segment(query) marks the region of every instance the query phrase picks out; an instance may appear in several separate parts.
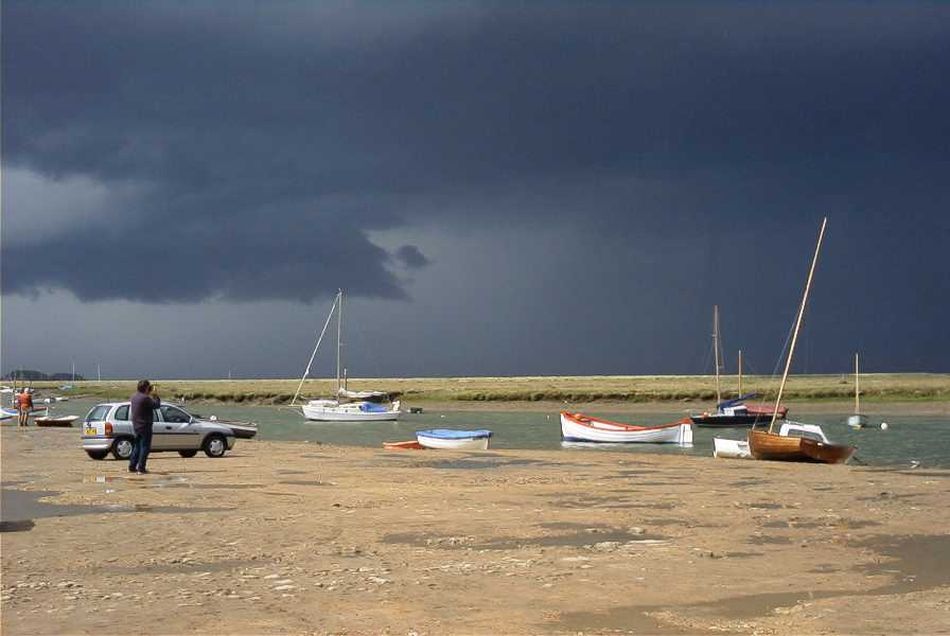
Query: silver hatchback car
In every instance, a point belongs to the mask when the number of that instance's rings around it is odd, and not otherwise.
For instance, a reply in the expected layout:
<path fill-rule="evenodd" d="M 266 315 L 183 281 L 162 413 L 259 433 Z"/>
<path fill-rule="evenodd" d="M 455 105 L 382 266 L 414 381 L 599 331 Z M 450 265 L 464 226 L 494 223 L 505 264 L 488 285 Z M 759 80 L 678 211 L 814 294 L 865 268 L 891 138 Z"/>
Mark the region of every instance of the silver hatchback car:
<path fill-rule="evenodd" d="M 232 430 L 226 426 L 212 422 L 197 419 L 180 407 L 173 405 L 163 405 L 154 411 L 152 452 L 176 451 L 183 457 L 194 457 L 200 449 L 209 457 L 221 457 L 234 446 L 235 436 Z M 118 460 L 128 459 L 132 451 L 134 435 L 132 423 L 129 418 L 130 402 L 117 402 L 99 404 L 92 408 L 86 416 L 82 425 L 82 448 L 94 460 L 103 460 L 110 452 Z"/>

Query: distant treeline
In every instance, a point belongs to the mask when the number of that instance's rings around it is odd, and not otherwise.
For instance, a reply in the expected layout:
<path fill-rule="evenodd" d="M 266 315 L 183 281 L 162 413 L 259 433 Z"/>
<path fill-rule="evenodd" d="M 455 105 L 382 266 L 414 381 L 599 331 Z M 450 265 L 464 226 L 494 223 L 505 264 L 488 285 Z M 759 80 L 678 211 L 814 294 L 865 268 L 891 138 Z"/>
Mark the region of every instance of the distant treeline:
<path fill-rule="evenodd" d="M 16 369 L 3 376 L 4 380 L 15 381 L 81 381 L 85 379 L 82 375 L 78 374 L 74 375 L 71 373 L 58 373 L 48 374 L 40 371 L 27 369 Z"/>

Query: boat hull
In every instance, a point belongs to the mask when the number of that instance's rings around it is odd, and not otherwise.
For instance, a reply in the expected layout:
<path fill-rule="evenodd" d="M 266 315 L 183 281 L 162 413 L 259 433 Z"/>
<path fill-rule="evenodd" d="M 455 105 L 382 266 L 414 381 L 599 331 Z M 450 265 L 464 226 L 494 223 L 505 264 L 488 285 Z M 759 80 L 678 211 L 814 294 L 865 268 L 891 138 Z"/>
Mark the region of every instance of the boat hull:
<path fill-rule="evenodd" d="M 689 416 L 692 423 L 700 427 L 709 428 L 726 428 L 749 427 L 756 425 L 761 425 L 771 423 L 772 415 L 755 415 L 751 414 L 739 415 L 704 414 L 702 415 Z"/>
<path fill-rule="evenodd" d="M 71 427 L 74 421 L 79 420 L 78 416 L 65 416 L 63 417 L 40 417 L 33 420 L 36 425 L 40 427 Z"/>
<path fill-rule="evenodd" d="M 383 442 L 384 449 L 389 450 L 423 450 L 427 448 L 417 441 L 419 440 L 406 440 L 408 441 L 392 442 Z"/>
<path fill-rule="evenodd" d="M 325 422 L 363 422 L 394 421 L 398 420 L 400 412 L 396 410 L 377 412 L 340 411 L 333 408 L 321 407 L 312 407 L 305 405 L 301 407 L 305 419 L 312 421 Z"/>
<path fill-rule="evenodd" d="M 848 417 L 847 425 L 855 429 L 864 428 L 867 426 L 869 421 L 866 415 L 859 414 L 855 414 Z"/>
<path fill-rule="evenodd" d="M 562 412 L 560 415 L 561 423 L 562 441 L 569 442 L 621 443 L 673 443 L 687 446 L 692 444 L 692 428 L 687 420 L 664 425 L 650 427 L 630 425 L 586 416 L 582 414 Z"/>
<path fill-rule="evenodd" d="M 751 459 L 752 457 L 748 441 L 719 438 L 713 437 L 714 449 L 713 456 L 717 458 L 736 459 Z"/>
<path fill-rule="evenodd" d="M 449 439 L 438 437 L 429 436 L 422 433 L 417 433 L 417 440 L 420 445 L 426 448 L 439 449 L 466 450 L 488 450 L 490 443 L 490 437 L 486 436 L 482 437 L 476 437 Z"/>
<path fill-rule="evenodd" d="M 803 462 L 836 464 L 846 462 L 856 450 L 851 446 L 827 443 L 801 437 L 783 436 L 765 431 L 749 430 L 748 441 L 751 453 L 754 458 L 759 460 Z"/>

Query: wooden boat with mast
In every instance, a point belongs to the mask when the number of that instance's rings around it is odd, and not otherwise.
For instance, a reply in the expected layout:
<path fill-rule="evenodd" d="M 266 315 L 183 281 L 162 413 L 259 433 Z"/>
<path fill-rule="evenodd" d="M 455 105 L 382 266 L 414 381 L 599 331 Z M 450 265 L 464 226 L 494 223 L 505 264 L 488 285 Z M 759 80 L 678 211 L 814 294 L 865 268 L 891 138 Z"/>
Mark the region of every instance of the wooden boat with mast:
<path fill-rule="evenodd" d="M 713 344 L 715 367 L 717 410 L 711 413 L 707 411 L 697 415 L 690 415 L 690 420 L 699 427 L 718 428 L 748 427 L 771 420 L 773 412 L 777 412 L 779 420 L 787 416 L 787 407 L 777 405 L 774 409 L 769 406 L 751 403 L 747 403 L 747 400 L 757 397 L 757 393 L 742 394 L 742 353 L 740 349 L 738 360 L 738 391 L 739 397 L 723 401 L 721 388 L 720 371 L 722 367 L 722 351 L 720 334 L 718 305 L 715 305 L 713 319 Z"/>
<path fill-rule="evenodd" d="M 825 463 L 844 463 L 854 454 L 855 447 L 829 442 L 819 426 L 788 422 L 784 423 L 778 433 L 773 432 L 778 413 L 774 413 L 768 431 L 751 429 L 748 434 L 749 449 L 754 459 L 762 460 L 791 461 Z M 794 353 L 805 309 L 827 222 L 826 217 L 822 223 L 817 243 L 796 321 L 776 402 L 776 411 L 781 401 Z"/>
<path fill-rule="evenodd" d="M 847 423 L 850 427 L 857 429 L 866 427 L 868 423 L 868 417 L 860 413 L 859 364 L 859 355 L 856 351 L 854 359 L 855 393 L 855 403 L 854 414 L 849 417 Z"/>

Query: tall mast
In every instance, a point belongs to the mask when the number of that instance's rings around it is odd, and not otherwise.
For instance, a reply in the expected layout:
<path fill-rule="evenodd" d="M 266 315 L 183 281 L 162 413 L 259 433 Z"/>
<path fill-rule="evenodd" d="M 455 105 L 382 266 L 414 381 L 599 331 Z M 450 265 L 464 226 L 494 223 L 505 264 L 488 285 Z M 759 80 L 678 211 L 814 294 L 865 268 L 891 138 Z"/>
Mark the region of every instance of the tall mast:
<path fill-rule="evenodd" d="M 721 364 L 720 352 L 719 333 L 718 305 L 714 305 L 714 322 L 713 339 L 715 363 L 716 384 L 717 404 L 721 403 L 720 370 Z"/>
<path fill-rule="evenodd" d="M 795 348 L 805 309 L 824 234 L 827 221 L 827 217 L 825 217 L 822 222 L 815 251 L 808 276 L 796 322 L 792 340 L 790 345 L 785 367 L 776 402 L 769 428 L 769 433 L 772 433 L 777 416 L 793 357 Z"/>
<path fill-rule="evenodd" d="M 856 351 L 855 356 L 855 413 L 856 415 L 860 413 L 859 398 L 859 355 Z"/>
<path fill-rule="evenodd" d="M 740 349 L 738 352 L 738 393 L 740 397 L 742 394 L 742 352 Z"/>
<path fill-rule="evenodd" d="M 337 346 L 337 366 L 336 370 L 337 390 L 338 395 L 342 387 L 341 380 L 341 358 L 342 336 L 343 310 L 343 289 L 338 289 L 338 321 Z"/>

